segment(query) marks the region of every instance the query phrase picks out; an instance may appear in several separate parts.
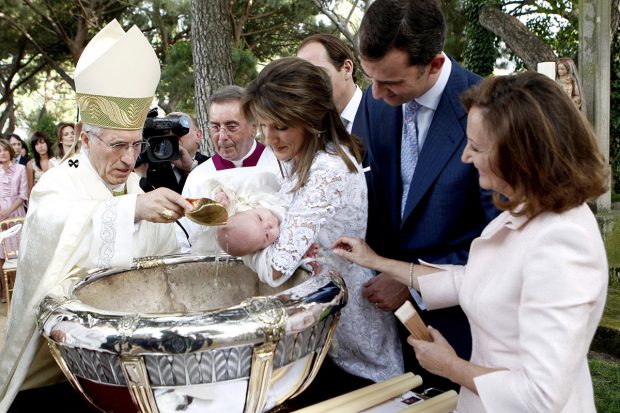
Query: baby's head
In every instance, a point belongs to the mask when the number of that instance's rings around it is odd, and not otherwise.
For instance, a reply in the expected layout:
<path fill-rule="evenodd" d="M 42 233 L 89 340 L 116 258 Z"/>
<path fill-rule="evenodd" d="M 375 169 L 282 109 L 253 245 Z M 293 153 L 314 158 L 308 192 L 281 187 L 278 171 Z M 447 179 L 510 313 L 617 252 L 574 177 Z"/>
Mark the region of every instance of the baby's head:
<path fill-rule="evenodd" d="M 233 256 L 244 256 L 258 251 L 265 248 L 274 242 L 279 237 L 279 220 L 273 212 L 266 208 L 256 208 L 247 211 L 239 212 L 229 217 L 227 225 L 218 229 L 216 235 L 218 244 L 223 251 Z"/>

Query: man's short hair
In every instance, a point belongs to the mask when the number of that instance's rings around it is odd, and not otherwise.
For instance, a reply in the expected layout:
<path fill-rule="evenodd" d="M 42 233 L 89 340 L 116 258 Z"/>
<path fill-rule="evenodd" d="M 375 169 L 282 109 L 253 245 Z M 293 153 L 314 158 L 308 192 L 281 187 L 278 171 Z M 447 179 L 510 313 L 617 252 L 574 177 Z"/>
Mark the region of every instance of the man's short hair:
<path fill-rule="evenodd" d="M 18 140 L 23 148 L 25 148 L 26 147 L 24 142 L 22 138 L 18 135 L 14 133 L 11 133 L 6 135 L 6 138 L 9 142 L 11 138 Z"/>
<path fill-rule="evenodd" d="M 235 85 L 226 85 L 216 90 L 209 98 L 209 104 L 226 102 L 232 100 L 241 101 L 241 100 L 245 93 L 245 88 Z"/>
<path fill-rule="evenodd" d="M 316 34 L 307 37 L 303 40 L 298 48 L 298 52 L 306 45 L 310 43 L 320 43 L 325 49 L 332 65 L 339 71 L 341 70 L 346 59 L 350 60 L 353 64 L 352 73 L 353 82 L 357 83 L 356 74 L 356 63 L 354 55 L 350 48 L 341 40 L 337 37 L 329 34 Z"/>
<path fill-rule="evenodd" d="M 360 28 L 359 42 L 361 56 L 365 59 L 372 60 L 380 60 L 392 49 L 405 51 L 409 58 L 409 65 L 428 65 L 434 57 L 443 50 L 446 32 L 446 25 L 444 16 L 435 0 L 376 0 L 365 13 Z"/>

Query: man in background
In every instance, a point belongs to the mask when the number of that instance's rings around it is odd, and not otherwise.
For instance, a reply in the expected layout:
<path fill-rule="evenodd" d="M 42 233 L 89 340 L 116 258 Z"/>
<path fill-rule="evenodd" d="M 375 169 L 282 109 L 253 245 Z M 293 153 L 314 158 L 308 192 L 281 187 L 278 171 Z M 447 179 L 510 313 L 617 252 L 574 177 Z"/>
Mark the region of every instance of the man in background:
<path fill-rule="evenodd" d="M 26 153 L 26 156 L 22 155 L 22 151 L 26 146 L 24 142 L 19 135 L 13 133 L 8 135 L 9 141 L 15 152 L 15 162 L 22 165 L 26 166 L 30 158 Z M 26 152 L 27 153 L 27 149 Z"/>
<path fill-rule="evenodd" d="M 362 96 L 362 91 L 356 84 L 356 72 L 354 55 L 349 47 L 337 37 L 326 34 L 317 34 L 305 38 L 298 49 L 297 56 L 313 64 L 326 70 L 331 80 L 334 103 L 341 116 L 343 123 L 348 132 L 351 133 L 353 125 Z"/>
<path fill-rule="evenodd" d="M 143 190 L 148 191 L 161 187 L 165 187 L 171 189 L 180 194 L 184 186 L 189 173 L 199 165 L 209 158 L 199 152 L 200 147 L 203 137 L 203 133 L 197 124 L 196 119 L 183 112 L 172 112 L 167 116 L 175 116 L 184 117 L 188 120 L 189 130 L 185 135 L 178 137 L 179 145 L 179 159 L 173 161 L 159 162 L 151 162 L 146 167 L 146 172 L 144 177 L 141 181 L 141 186 Z M 140 157 L 136 166 L 139 167 L 149 162 L 145 155 Z"/>
<path fill-rule="evenodd" d="M 199 198 L 204 196 L 204 183 L 221 171 L 234 168 L 251 167 L 255 170 L 264 169 L 280 174 L 277 161 L 271 149 L 256 140 L 257 124 L 252 119 L 246 119 L 241 110 L 241 100 L 244 94 L 244 89 L 238 86 L 230 85 L 219 89 L 210 96 L 209 105 L 209 134 L 216 152 L 210 159 L 195 168 L 189 175 L 182 192 L 183 196 L 187 198 Z M 190 243 L 188 239 L 194 233 L 199 230 L 199 226 L 186 218 L 182 218 L 176 234 L 183 252 L 188 252 L 190 248 Z"/>

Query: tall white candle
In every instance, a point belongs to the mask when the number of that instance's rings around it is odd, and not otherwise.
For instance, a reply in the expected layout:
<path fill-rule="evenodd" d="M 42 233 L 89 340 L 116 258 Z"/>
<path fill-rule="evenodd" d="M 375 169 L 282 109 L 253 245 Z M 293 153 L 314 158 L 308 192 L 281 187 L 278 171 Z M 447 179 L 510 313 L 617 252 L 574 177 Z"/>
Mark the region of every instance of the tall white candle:
<path fill-rule="evenodd" d="M 554 62 L 541 62 L 537 64 L 537 72 L 545 75 L 553 80 L 555 80 L 556 74 L 556 63 Z"/>

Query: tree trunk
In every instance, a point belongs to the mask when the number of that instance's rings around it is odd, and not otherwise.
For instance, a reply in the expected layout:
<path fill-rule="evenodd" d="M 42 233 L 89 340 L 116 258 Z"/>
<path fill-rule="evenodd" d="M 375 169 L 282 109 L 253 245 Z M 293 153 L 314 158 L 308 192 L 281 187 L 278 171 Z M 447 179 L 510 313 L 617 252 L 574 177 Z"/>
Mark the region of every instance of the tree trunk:
<path fill-rule="evenodd" d="M 502 12 L 502 11 L 492 7 L 485 7 L 480 14 L 479 19 L 482 26 L 503 40 L 506 44 L 518 57 L 522 59 L 526 67 L 530 70 L 536 71 L 538 62 L 552 61 L 556 61 L 557 57 L 551 47 L 541 40 L 528 30 L 526 26 L 515 17 Z"/>
<path fill-rule="evenodd" d="M 612 0 L 611 5 L 611 36 L 610 36 L 612 43 L 619 26 L 620 22 L 620 0 Z"/>
<path fill-rule="evenodd" d="M 208 119 L 208 100 L 210 95 L 221 86 L 233 84 L 233 76 L 230 41 L 232 37 L 232 30 L 227 10 L 226 0 L 214 0 L 210 1 L 192 0 L 192 18 L 191 31 L 193 60 L 195 79 L 195 96 L 197 120 L 200 128 L 205 132 Z M 207 149 L 211 154 L 215 148 L 211 147 L 209 140 Z"/>

